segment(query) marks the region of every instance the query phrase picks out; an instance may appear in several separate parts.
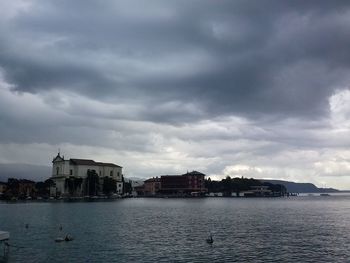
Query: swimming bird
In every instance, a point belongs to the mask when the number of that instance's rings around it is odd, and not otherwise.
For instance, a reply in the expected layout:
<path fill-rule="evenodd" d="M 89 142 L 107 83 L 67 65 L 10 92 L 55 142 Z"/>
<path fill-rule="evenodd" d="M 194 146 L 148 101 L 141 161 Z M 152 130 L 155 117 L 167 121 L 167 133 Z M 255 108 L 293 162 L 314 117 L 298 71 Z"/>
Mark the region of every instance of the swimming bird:
<path fill-rule="evenodd" d="M 67 241 L 72 241 L 73 239 L 73 237 L 71 235 L 67 234 L 64 240 Z"/>
<path fill-rule="evenodd" d="M 208 244 L 212 244 L 214 241 L 211 233 L 206 240 L 206 241 Z"/>

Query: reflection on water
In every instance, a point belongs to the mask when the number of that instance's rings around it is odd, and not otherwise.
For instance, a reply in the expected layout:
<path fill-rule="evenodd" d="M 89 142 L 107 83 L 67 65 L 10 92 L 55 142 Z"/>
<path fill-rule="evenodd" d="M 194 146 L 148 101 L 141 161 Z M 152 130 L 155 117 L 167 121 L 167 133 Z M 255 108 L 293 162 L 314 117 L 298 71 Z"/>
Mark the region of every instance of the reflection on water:
<path fill-rule="evenodd" d="M 112 202 L 76 203 L 22 203 L 12 204 L 0 203 L 0 230 L 10 231 L 11 235 L 10 243 L 20 248 L 11 247 L 9 262 L 190 262 L 326 262 L 347 262 L 350 257 L 350 197 L 345 196 L 312 197 L 307 196 L 292 198 L 261 199 L 212 198 L 200 199 L 125 199 Z M 63 236 L 67 233 L 74 235 L 74 241 L 55 243 L 55 238 Z M 213 233 L 214 243 L 209 245 L 206 241 L 209 232 Z M 61 224 L 63 229 L 59 229 Z"/>

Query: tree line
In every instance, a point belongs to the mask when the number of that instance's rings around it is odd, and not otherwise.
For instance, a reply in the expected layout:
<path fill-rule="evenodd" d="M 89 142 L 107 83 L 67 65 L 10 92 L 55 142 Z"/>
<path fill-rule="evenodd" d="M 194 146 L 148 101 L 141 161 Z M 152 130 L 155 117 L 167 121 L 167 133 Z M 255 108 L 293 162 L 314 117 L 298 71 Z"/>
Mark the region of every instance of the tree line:
<path fill-rule="evenodd" d="M 267 186 L 270 191 L 274 193 L 279 193 L 284 196 L 287 192 L 286 187 L 280 184 L 274 184 L 260 181 L 256 179 L 239 177 L 232 178 L 228 176 L 220 181 L 213 181 L 210 177 L 205 180 L 205 186 L 208 190 L 208 192 L 216 193 L 221 192 L 225 196 L 232 196 L 232 194 L 236 194 L 238 196 L 240 192 L 252 190 L 252 187 L 259 186 Z"/>

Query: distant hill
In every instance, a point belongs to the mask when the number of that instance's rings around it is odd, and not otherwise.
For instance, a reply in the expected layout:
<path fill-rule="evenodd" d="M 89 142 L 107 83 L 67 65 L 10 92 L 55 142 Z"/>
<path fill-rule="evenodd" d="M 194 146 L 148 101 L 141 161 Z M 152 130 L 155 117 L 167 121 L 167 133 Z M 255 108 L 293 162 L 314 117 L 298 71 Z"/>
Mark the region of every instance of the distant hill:
<path fill-rule="evenodd" d="M 16 163 L 18 164 L 0 164 L 0 181 L 6 182 L 8 178 L 26 179 L 31 180 L 38 181 L 42 181 L 48 179 L 51 175 L 51 170 L 52 168 L 48 166 L 44 166 L 25 164 L 20 164 Z"/>
<path fill-rule="evenodd" d="M 264 182 L 268 182 L 274 184 L 279 184 L 284 185 L 287 189 L 288 192 L 293 193 L 322 193 L 329 192 L 327 193 L 334 192 L 339 192 L 339 190 L 332 188 L 319 188 L 313 184 L 311 183 L 297 183 L 288 181 L 278 180 L 270 180 L 260 179 L 260 181 Z"/>
<path fill-rule="evenodd" d="M 144 178 L 130 177 L 126 177 L 128 178 L 125 178 L 125 182 L 130 182 L 132 186 L 132 187 L 139 186 L 143 185 L 145 180 L 147 179 Z"/>

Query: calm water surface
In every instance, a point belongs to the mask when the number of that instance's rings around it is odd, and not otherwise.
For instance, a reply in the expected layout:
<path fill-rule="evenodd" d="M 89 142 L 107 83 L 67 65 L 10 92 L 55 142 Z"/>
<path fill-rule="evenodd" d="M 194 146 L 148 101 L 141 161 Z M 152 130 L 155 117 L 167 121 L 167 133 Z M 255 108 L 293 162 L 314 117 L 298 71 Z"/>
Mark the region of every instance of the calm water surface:
<path fill-rule="evenodd" d="M 281 198 L 273 199 L 246 199 L 224 198 L 188 199 L 124 199 L 111 202 L 49 203 L 18 203 L 12 204 L 0 203 L 0 229 L 11 232 L 10 244 L 17 246 L 11 248 L 8 262 L 350 262 L 350 196 L 310 197 Z M 69 232 L 75 239 L 71 242 L 55 243 L 53 239 L 64 235 Z M 204 242 L 210 230 L 213 234 L 214 244 L 210 245 Z M 30 224 L 28 230 L 24 227 L 26 223 Z M 61 223 L 64 231 L 58 231 Z"/>

